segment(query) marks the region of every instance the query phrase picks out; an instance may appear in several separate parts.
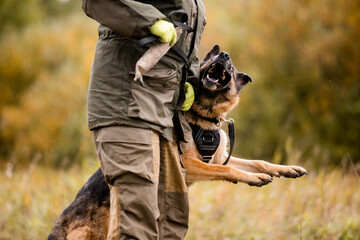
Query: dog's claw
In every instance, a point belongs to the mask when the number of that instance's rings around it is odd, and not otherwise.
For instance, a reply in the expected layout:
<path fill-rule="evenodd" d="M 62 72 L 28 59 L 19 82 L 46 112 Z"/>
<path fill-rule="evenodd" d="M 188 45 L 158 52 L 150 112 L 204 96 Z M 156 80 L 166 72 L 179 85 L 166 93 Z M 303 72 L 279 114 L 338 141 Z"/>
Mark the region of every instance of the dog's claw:
<path fill-rule="evenodd" d="M 300 177 L 304 175 L 308 175 L 307 171 L 303 168 L 300 167 L 297 169 L 294 170 L 298 173 L 298 177 Z"/>
<path fill-rule="evenodd" d="M 300 177 L 304 175 L 307 175 L 307 171 L 304 168 L 296 166 L 287 166 L 279 172 L 281 176 L 283 176 L 287 178 L 296 178 Z"/>

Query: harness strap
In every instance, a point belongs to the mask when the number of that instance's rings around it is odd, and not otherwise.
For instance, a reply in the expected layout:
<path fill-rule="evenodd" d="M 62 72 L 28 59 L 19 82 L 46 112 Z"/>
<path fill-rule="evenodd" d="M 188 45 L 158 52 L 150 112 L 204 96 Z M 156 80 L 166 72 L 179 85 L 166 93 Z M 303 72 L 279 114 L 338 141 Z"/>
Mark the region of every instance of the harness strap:
<path fill-rule="evenodd" d="M 188 16 L 185 10 L 184 9 L 181 9 L 172 11 L 168 14 L 168 18 L 172 21 L 175 26 L 180 27 L 186 31 L 189 32 L 193 32 L 193 29 L 187 24 L 188 20 Z M 180 21 L 175 20 L 176 15 L 180 16 Z"/>
<path fill-rule="evenodd" d="M 150 36 L 142 38 L 143 39 L 138 40 L 137 45 L 137 46 L 141 48 L 150 43 L 157 41 L 160 38 L 154 35 L 150 35 Z"/>
<path fill-rule="evenodd" d="M 230 149 L 229 154 L 227 158 L 223 164 L 223 165 L 227 165 L 227 164 L 231 157 L 233 151 L 235 140 L 235 133 L 234 122 L 232 121 L 231 120 L 228 124 L 228 132 L 230 140 Z"/>
<path fill-rule="evenodd" d="M 187 68 L 189 68 L 190 64 L 189 65 L 189 60 L 185 53 L 178 47 L 178 46 L 174 45 L 170 48 L 175 52 L 183 59 L 185 63 Z"/>

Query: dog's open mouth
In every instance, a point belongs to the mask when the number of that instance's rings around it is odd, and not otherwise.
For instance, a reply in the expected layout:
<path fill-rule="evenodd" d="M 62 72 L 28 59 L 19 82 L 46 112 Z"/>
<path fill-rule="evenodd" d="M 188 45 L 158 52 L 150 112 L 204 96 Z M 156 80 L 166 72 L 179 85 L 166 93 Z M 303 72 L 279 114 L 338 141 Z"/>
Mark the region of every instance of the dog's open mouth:
<path fill-rule="evenodd" d="M 231 75 L 226 69 L 220 62 L 214 62 L 206 69 L 203 75 L 203 84 L 212 89 L 225 89 L 229 84 L 231 80 Z"/>

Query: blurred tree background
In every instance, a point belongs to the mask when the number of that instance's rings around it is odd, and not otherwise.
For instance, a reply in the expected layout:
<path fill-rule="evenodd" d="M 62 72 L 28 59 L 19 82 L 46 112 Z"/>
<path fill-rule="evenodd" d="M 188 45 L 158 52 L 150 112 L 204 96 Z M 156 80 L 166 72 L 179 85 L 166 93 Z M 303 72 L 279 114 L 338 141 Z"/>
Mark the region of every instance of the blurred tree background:
<path fill-rule="evenodd" d="M 235 155 L 250 158 L 265 159 L 280 163 L 306 161 L 314 167 L 346 165 L 350 161 L 360 163 L 360 13 L 360 1 L 322 0 L 281 1 L 267 0 L 227 0 L 226 4 L 217 0 L 204 0 L 207 10 L 207 24 L 199 54 L 200 58 L 215 44 L 219 44 L 223 50 L 229 52 L 237 68 L 251 75 L 254 81 L 241 90 L 242 100 L 237 108 L 231 115 L 236 121 L 237 135 Z M 51 166 L 68 166 L 81 163 L 85 159 L 94 157 L 91 133 L 87 130 L 86 113 L 87 85 L 97 37 L 97 24 L 82 13 L 80 0 L 25 0 L 20 3 L 12 0 L 1 0 L 0 8 L 0 162 L 27 164 L 40 155 L 42 163 Z"/>

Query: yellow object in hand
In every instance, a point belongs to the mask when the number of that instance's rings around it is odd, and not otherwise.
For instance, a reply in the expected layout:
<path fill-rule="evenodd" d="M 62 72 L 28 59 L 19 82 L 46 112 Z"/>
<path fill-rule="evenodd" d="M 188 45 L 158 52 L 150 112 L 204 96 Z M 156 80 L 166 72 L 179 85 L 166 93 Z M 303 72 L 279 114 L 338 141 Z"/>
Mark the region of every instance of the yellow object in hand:
<path fill-rule="evenodd" d="M 177 35 L 173 24 L 167 21 L 163 20 L 159 20 L 152 25 L 150 29 L 151 34 L 155 35 L 159 37 L 160 37 L 160 42 L 170 42 L 170 44 L 171 46 L 175 44 L 177 39 Z"/>
<path fill-rule="evenodd" d="M 180 109 L 182 111 L 188 111 L 191 107 L 194 102 L 195 98 L 195 94 L 193 86 L 190 83 L 186 82 L 184 86 L 185 94 L 185 100 L 183 104 Z"/>

